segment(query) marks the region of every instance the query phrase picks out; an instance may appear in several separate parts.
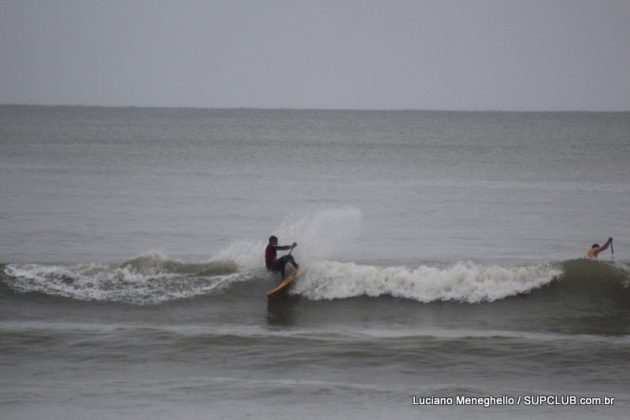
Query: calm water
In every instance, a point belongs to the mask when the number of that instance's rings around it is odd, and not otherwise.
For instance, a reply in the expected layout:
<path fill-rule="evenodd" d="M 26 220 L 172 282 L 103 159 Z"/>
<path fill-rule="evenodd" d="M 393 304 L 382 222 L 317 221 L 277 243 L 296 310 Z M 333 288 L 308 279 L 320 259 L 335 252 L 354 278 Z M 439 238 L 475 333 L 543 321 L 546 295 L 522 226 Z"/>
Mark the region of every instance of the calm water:
<path fill-rule="evenodd" d="M 262 418 L 533 418 L 625 418 L 630 408 L 630 257 L 630 113 L 498 113 L 215 110 L 1 106 L 0 121 L 0 410 L 13 419 Z M 287 297 L 268 303 L 263 294 L 278 280 L 263 270 L 263 248 L 272 233 L 284 243 L 299 242 L 293 253 L 305 270 Z M 613 405 L 496 404 L 491 406 L 413 405 L 414 399 L 467 396 L 520 398 L 539 396 L 615 398 Z M 580 260 L 588 247 L 613 235 L 615 256 L 606 250 L 598 263 Z"/>

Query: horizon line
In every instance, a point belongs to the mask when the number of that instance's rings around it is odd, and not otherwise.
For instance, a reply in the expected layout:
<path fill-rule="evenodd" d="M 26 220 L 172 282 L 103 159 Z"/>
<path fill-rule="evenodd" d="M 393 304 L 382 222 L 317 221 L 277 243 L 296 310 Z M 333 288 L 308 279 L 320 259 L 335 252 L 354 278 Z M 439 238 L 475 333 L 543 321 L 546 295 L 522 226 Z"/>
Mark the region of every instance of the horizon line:
<path fill-rule="evenodd" d="M 0 107 L 43 107 L 90 108 L 96 108 L 113 109 L 117 108 L 142 109 L 179 109 L 202 110 L 221 110 L 282 111 L 322 111 L 371 112 L 451 112 L 474 113 L 494 112 L 495 113 L 629 113 L 630 109 L 626 110 L 599 110 L 577 109 L 542 109 L 538 110 L 532 109 L 499 109 L 485 108 L 473 109 L 413 108 L 374 108 L 368 107 L 364 108 L 336 107 L 325 108 L 311 107 L 275 107 L 237 106 L 209 106 L 177 105 L 128 105 L 64 104 L 10 103 L 0 103 Z"/>

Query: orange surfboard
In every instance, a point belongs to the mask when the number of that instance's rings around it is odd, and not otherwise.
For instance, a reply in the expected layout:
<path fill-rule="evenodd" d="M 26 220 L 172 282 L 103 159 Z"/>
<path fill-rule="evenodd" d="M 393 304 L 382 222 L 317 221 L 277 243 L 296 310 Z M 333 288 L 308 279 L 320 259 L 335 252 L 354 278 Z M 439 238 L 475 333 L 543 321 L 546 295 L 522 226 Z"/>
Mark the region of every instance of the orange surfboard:
<path fill-rule="evenodd" d="M 272 298 L 280 293 L 289 287 L 292 282 L 300 275 L 300 270 L 298 269 L 285 277 L 276 287 L 271 290 L 266 294 L 267 298 Z"/>

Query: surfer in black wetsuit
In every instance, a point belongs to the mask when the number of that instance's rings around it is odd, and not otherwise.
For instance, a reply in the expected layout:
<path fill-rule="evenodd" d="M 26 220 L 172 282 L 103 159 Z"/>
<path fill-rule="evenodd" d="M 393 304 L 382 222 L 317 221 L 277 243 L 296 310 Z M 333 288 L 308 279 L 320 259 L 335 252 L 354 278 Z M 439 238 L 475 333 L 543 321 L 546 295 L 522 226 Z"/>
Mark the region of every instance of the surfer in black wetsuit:
<path fill-rule="evenodd" d="M 277 258 L 277 250 L 293 250 L 298 244 L 294 243 L 290 246 L 279 246 L 277 237 L 271 236 L 265 251 L 265 259 L 267 270 L 271 272 L 275 272 L 280 271 L 283 279 L 285 276 L 285 267 L 288 262 L 297 270 L 299 267 L 290 253 L 278 259 Z"/>

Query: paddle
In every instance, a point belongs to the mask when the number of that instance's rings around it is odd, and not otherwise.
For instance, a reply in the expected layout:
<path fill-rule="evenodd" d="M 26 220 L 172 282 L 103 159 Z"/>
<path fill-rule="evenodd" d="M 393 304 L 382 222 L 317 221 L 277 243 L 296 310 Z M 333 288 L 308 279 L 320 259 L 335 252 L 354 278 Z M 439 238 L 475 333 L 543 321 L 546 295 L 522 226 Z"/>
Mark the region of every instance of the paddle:
<path fill-rule="evenodd" d="M 614 252 L 613 241 L 611 237 L 610 247 L 611 247 L 612 258 L 614 259 Z"/>

